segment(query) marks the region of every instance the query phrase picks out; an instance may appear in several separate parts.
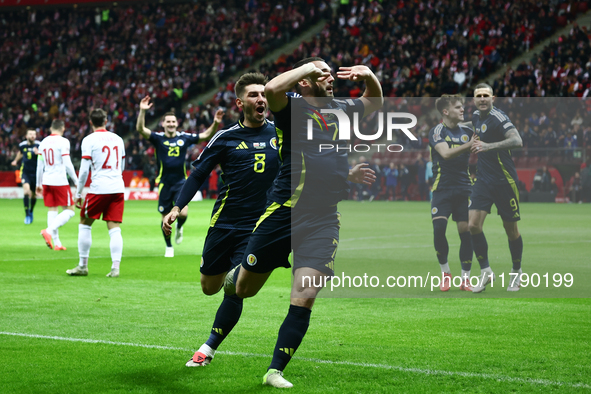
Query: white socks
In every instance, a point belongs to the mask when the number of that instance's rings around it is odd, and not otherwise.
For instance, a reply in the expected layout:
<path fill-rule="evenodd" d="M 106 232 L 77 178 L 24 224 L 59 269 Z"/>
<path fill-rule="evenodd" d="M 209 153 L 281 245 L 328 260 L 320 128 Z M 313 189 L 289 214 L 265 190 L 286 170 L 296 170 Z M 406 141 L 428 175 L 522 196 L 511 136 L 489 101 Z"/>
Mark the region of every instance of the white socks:
<path fill-rule="evenodd" d="M 442 265 L 440 264 L 441 269 L 442 273 L 446 273 L 450 274 L 451 273 L 450 268 L 448 263 L 446 263 Z"/>
<path fill-rule="evenodd" d="M 62 246 L 61 242 L 59 238 L 59 234 L 58 229 L 62 226 L 66 224 L 75 214 L 75 212 L 69 209 L 65 209 L 59 214 L 55 211 L 48 211 L 48 226 L 47 230 L 51 235 L 53 239 L 55 246 Z M 50 222 L 50 216 L 53 217 Z"/>
<path fill-rule="evenodd" d="M 48 211 L 47 214 L 47 228 L 49 229 L 51 224 L 56 217 L 58 216 L 58 212 L 56 211 Z"/>
<path fill-rule="evenodd" d="M 90 250 L 92 243 L 91 226 L 86 225 L 82 224 L 79 224 L 78 245 L 79 255 L 80 259 L 79 266 L 86 268 L 88 260 Z"/>
<path fill-rule="evenodd" d="M 110 247 L 112 262 L 112 269 L 119 269 L 122 254 L 123 242 L 121 232 L 121 230 L 118 226 L 109 230 L 110 242 Z"/>
<path fill-rule="evenodd" d="M 89 254 L 91 248 L 92 242 L 91 226 L 80 224 L 79 225 L 78 246 L 80 262 L 79 260 L 79 266 L 85 268 L 87 267 Z M 112 262 L 112 269 L 119 269 L 122 254 L 123 242 L 120 228 L 118 227 L 109 230 L 110 242 L 110 247 Z"/>

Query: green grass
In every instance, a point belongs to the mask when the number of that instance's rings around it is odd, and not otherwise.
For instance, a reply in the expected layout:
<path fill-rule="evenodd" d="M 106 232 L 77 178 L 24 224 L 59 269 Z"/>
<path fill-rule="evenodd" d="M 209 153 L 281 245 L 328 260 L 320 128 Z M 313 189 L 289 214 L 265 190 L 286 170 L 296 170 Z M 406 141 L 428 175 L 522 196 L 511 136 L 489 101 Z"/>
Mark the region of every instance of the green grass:
<path fill-rule="evenodd" d="M 46 208 L 38 205 L 34 224 L 25 227 L 21 201 L 0 200 L 1 236 L 4 252 L 0 260 L 0 393 L 120 393 L 254 393 L 275 391 L 260 382 L 269 363 L 278 331 L 289 306 L 290 271 L 281 269 L 275 272 L 257 297 L 246 300 L 242 319 L 222 346 L 211 365 L 205 368 L 187 368 L 183 365 L 207 337 L 222 294 L 205 297 L 199 287 L 199 260 L 213 202 L 192 203 L 183 244 L 175 247 L 175 259 L 163 259 L 164 248 L 155 202 L 127 201 L 123 227 L 124 251 L 120 279 L 105 278 L 110 268 L 108 233 L 104 224 L 95 221 L 88 277 L 68 277 L 64 272 L 77 264 L 77 222 L 75 217 L 59 231 L 67 252 L 49 251 L 38 233 L 45 225 Z M 574 281 L 572 288 L 526 288 L 508 298 L 506 290 L 498 286 L 479 295 L 465 294 L 454 288 L 445 294 L 425 288 L 365 288 L 324 290 L 315 305 L 306 339 L 284 373 L 295 385 L 293 392 L 304 393 L 547 392 L 591 392 L 591 303 L 589 299 L 591 225 L 591 205 L 523 204 L 519 226 L 524 238 L 524 271 L 531 273 L 572 273 Z M 386 276 L 437 274 L 438 268 L 433 249 L 428 203 L 342 202 L 341 240 L 336 262 L 337 274 Z M 491 265 L 497 274 L 510 271 L 510 256 L 500 220 L 495 213 L 485 223 Z M 459 275 L 457 230 L 451 224 L 447 234 L 450 245 L 450 267 Z"/>

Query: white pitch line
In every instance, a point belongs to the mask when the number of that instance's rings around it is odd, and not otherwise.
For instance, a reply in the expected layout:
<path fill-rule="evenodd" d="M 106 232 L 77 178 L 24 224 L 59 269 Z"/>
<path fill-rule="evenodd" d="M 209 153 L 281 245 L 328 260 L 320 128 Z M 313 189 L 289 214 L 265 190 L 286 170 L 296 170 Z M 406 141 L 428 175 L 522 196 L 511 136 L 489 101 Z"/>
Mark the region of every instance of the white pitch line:
<path fill-rule="evenodd" d="M 425 375 L 457 376 L 462 377 L 488 379 L 504 382 L 517 383 L 522 383 L 545 386 L 557 386 L 575 388 L 591 389 L 591 385 L 583 383 L 574 383 L 548 380 L 546 379 L 522 378 L 482 373 L 461 372 L 414 368 L 409 368 L 384 364 L 363 363 L 344 361 L 336 361 L 298 357 L 293 357 L 293 359 L 321 364 L 350 366 L 391 370 L 408 373 L 412 373 Z M 8 332 L 0 332 L 0 335 L 4 335 L 31 338 L 56 340 L 87 343 L 137 347 L 150 349 L 169 350 L 193 352 L 194 349 L 167 346 L 143 344 L 79 338 L 73 338 L 32 334 Z M 272 355 L 240 352 L 222 351 L 218 351 L 217 354 L 234 356 L 253 357 L 270 358 Z"/>

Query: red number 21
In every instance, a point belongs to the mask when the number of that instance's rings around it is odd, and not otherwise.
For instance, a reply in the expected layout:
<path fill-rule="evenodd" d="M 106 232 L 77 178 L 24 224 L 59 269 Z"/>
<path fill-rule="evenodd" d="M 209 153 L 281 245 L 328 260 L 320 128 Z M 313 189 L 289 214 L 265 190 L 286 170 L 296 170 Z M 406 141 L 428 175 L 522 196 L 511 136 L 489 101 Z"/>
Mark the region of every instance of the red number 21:
<path fill-rule="evenodd" d="M 106 163 L 109 161 L 110 155 L 110 149 L 107 145 L 102 148 L 102 152 L 107 152 L 107 156 L 104 163 L 103 164 L 102 168 L 105 169 L 111 169 L 112 167 Z M 119 160 L 118 153 L 118 147 L 114 145 L 113 150 L 115 151 L 116 159 L 116 167 L 114 168 L 118 169 Z"/>

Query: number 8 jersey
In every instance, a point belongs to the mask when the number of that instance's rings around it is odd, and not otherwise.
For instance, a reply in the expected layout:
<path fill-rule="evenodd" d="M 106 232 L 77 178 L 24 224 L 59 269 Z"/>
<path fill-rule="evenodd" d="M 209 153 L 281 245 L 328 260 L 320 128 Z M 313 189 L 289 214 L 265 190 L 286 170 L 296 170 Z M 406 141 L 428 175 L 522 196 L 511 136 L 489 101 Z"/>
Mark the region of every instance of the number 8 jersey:
<path fill-rule="evenodd" d="M 90 193 L 95 194 L 107 194 L 124 193 L 125 189 L 122 174 L 124 166 L 125 152 L 124 143 L 122 139 L 117 135 L 104 129 L 98 129 L 94 132 L 83 139 L 81 147 L 82 151 L 82 159 L 87 159 L 91 160 L 91 178 Z"/>

